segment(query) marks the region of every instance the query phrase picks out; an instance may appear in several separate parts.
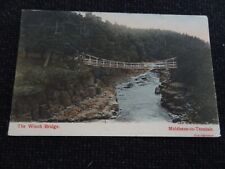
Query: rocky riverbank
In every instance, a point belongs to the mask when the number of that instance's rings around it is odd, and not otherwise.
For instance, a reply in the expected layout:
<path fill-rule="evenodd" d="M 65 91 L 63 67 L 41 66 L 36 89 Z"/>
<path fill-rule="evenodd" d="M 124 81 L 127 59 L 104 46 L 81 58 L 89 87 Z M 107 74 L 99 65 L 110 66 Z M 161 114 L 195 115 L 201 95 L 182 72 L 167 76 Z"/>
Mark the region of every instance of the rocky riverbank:
<path fill-rule="evenodd" d="M 135 75 L 139 74 L 141 72 L 129 71 L 131 72 L 122 73 L 118 76 L 110 77 L 112 78 L 106 79 L 107 83 L 106 87 L 100 88 L 102 92 L 98 92 L 92 97 L 88 97 L 82 101 L 78 104 L 69 106 L 58 113 L 55 113 L 52 118 L 48 119 L 49 122 L 53 121 L 64 122 L 76 122 L 87 121 L 91 121 L 99 119 L 116 119 L 119 113 L 119 107 L 116 96 L 115 86 L 119 83 L 123 82 L 124 81 L 128 78 Z"/>
<path fill-rule="evenodd" d="M 172 122 L 177 123 L 190 123 L 192 122 L 191 117 L 195 116 L 197 114 L 196 113 L 189 102 L 188 101 L 188 96 L 190 95 L 186 87 L 181 83 L 176 82 L 171 79 L 171 72 L 167 71 L 160 71 L 160 80 L 161 84 L 159 86 L 160 91 L 161 95 L 161 105 L 165 108 L 170 112 L 169 114 L 172 119 Z"/>
<path fill-rule="evenodd" d="M 66 81 L 63 85 L 60 81 L 51 88 L 44 90 L 37 91 L 36 88 L 29 88 L 31 92 L 23 92 L 23 91 L 14 97 L 14 101 L 13 112 L 11 115 L 11 121 L 16 121 L 67 121 L 71 122 L 80 121 L 100 119 L 106 119 L 115 118 L 118 113 L 118 105 L 116 97 L 116 93 L 115 88 L 117 84 L 131 76 L 140 73 L 133 71 L 119 71 L 118 74 L 105 76 L 101 80 L 97 78 L 93 75 L 88 77 L 83 81 L 83 85 L 75 81 L 67 82 Z M 29 89 L 26 87 L 26 91 Z"/>
<path fill-rule="evenodd" d="M 114 118 L 117 116 L 119 108 L 118 109 L 118 104 L 116 100 L 116 96 L 114 91 L 112 87 L 107 87 L 103 89 L 102 93 L 91 98 L 90 97 L 82 101 L 77 105 L 73 105 L 69 106 L 65 109 L 58 113 L 54 114 L 52 118 L 47 121 L 52 122 L 50 121 L 58 122 L 73 122 L 86 121 L 100 119 L 107 119 Z"/>

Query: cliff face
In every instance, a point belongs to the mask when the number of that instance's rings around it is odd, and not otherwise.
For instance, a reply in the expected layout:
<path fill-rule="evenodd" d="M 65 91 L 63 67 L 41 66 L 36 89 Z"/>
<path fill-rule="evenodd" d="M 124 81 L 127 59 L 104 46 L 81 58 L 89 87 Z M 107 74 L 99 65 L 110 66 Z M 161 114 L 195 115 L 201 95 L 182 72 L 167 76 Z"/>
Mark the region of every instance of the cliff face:
<path fill-rule="evenodd" d="M 172 119 L 174 123 L 180 122 L 178 123 L 198 123 L 199 113 L 198 111 L 190 100 L 191 96 L 190 88 L 189 88 L 182 83 L 178 82 L 172 79 L 173 73 L 172 71 L 161 71 L 160 73 L 160 77 L 161 85 L 159 86 L 161 95 L 162 95 L 161 101 L 161 105 L 165 108 L 170 112 L 169 114 Z"/>
<path fill-rule="evenodd" d="M 161 71 L 160 74 L 160 79 L 161 85 L 159 86 L 161 95 L 162 96 L 161 101 L 161 105 L 168 110 L 169 110 L 170 113 L 169 114 L 172 119 L 173 122 L 177 122 L 186 121 L 188 120 L 186 116 L 187 115 L 186 108 L 185 109 L 186 102 L 185 95 L 186 95 L 184 86 L 180 83 L 179 83 L 172 81 L 171 77 L 171 73 L 173 72 L 165 71 Z"/>

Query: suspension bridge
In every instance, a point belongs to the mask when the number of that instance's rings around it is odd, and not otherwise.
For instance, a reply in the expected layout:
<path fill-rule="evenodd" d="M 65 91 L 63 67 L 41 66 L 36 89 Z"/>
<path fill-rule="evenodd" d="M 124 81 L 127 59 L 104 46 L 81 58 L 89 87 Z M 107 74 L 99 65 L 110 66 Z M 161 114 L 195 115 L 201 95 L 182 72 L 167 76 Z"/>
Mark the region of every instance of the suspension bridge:
<path fill-rule="evenodd" d="M 82 53 L 84 54 L 81 54 L 77 57 L 75 57 L 75 60 L 79 60 L 78 59 L 86 65 L 98 67 L 110 68 L 125 69 L 144 70 L 148 70 L 165 69 L 173 69 L 177 68 L 176 59 L 175 57 L 173 58 L 157 61 L 151 62 L 126 62 L 110 60 L 105 59 L 86 54 Z"/>

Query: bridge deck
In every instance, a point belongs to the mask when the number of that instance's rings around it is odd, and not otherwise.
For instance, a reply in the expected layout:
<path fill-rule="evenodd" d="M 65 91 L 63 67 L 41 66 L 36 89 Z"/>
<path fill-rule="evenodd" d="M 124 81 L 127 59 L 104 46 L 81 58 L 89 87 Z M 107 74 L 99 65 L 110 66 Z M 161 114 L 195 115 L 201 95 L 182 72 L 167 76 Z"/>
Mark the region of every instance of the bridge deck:
<path fill-rule="evenodd" d="M 164 69 L 172 69 L 177 68 L 175 58 L 172 58 L 160 61 L 152 62 L 125 62 L 110 60 L 100 58 L 90 55 L 86 54 L 84 55 L 80 55 L 79 58 L 84 64 L 97 67 L 117 68 L 122 69 L 136 69 L 143 70 Z"/>

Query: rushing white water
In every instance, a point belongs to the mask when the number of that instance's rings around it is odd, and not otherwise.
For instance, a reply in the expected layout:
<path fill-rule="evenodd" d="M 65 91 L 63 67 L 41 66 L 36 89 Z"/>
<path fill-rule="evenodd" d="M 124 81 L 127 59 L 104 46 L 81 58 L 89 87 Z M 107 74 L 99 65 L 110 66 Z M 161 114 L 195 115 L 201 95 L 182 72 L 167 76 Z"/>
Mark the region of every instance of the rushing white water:
<path fill-rule="evenodd" d="M 170 122 L 171 120 L 168 114 L 167 110 L 164 109 L 160 104 L 161 95 L 156 95 L 155 92 L 155 88 L 160 84 L 159 79 L 156 73 L 148 72 L 135 77 L 130 78 L 128 81 L 121 84 L 117 85 L 117 97 L 119 105 L 120 111 L 119 115 L 116 120 L 118 121 L 141 122 L 149 122 L 147 121 L 155 122 L 159 121 Z"/>

